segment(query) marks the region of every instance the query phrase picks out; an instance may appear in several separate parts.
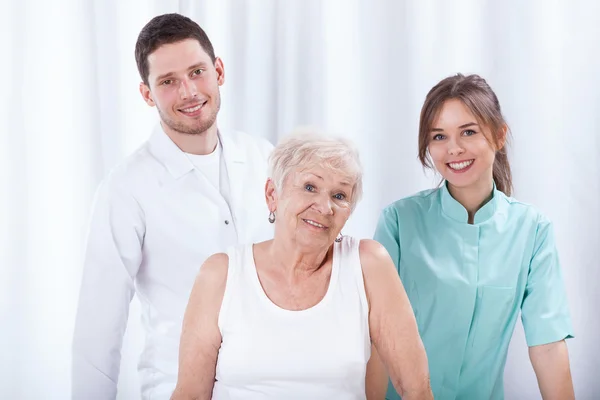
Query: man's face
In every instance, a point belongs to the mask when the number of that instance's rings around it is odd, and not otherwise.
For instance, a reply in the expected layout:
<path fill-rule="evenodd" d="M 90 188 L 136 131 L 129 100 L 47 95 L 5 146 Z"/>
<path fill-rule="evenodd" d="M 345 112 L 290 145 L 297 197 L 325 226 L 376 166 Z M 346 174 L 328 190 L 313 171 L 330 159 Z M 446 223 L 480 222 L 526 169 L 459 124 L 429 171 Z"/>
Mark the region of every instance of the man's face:
<path fill-rule="evenodd" d="M 215 124 L 220 105 L 220 93 L 219 88 L 224 82 L 224 70 L 222 61 L 218 58 L 213 62 L 196 39 L 186 39 L 179 42 L 162 45 L 148 56 L 149 73 L 148 78 L 148 85 L 140 83 L 140 92 L 148 105 L 157 107 L 164 128 L 179 133 L 195 135 L 204 133 Z"/>

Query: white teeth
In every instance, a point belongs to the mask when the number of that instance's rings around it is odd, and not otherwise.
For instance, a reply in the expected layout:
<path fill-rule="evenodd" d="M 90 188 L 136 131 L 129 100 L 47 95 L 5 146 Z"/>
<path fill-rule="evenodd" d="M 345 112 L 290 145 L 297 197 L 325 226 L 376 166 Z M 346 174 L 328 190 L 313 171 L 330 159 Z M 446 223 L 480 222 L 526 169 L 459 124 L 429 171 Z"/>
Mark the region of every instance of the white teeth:
<path fill-rule="evenodd" d="M 309 220 L 303 220 L 306 222 L 311 225 L 321 228 L 325 228 L 326 227 L 322 225 L 313 221 Z"/>
<path fill-rule="evenodd" d="M 450 163 L 448 164 L 452 169 L 457 170 L 461 170 L 469 166 L 473 163 L 474 160 L 469 160 L 471 161 L 466 161 L 458 163 Z"/>
<path fill-rule="evenodd" d="M 192 108 L 182 109 L 183 112 L 185 112 L 189 113 L 194 112 L 200 109 L 203 105 L 204 104 L 201 104 Z"/>

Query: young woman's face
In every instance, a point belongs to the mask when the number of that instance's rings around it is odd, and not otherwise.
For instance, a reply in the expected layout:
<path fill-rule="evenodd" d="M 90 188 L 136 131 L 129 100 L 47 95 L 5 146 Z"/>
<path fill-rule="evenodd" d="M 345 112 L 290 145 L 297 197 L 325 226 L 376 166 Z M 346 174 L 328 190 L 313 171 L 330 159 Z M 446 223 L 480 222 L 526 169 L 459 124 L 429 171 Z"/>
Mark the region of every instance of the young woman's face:
<path fill-rule="evenodd" d="M 461 100 L 455 99 L 446 100 L 432 125 L 429 141 L 428 150 L 435 167 L 440 174 L 453 186 L 457 188 L 465 188 L 491 181 L 496 150 L 493 144 L 494 140 L 492 135 L 488 128 L 480 125 L 475 117 Z"/>

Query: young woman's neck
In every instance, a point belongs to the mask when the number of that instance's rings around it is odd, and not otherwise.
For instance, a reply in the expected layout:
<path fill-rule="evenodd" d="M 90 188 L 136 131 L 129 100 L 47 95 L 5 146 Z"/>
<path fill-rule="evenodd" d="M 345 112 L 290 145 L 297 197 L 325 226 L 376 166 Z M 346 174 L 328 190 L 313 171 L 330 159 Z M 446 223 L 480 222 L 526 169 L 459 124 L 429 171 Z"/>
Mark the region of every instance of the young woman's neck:
<path fill-rule="evenodd" d="M 457 201 L 467 210 L 468 216 L 468 224 L 474 224 L 474 217 L 477 211 L 491 199 L 493 194 L 493 179 L 482 179 L 482 180 L 470 186 L 461 188 L 455 187 L 452 184 L 448 183 L 448 189 L 453 198 Z"/>

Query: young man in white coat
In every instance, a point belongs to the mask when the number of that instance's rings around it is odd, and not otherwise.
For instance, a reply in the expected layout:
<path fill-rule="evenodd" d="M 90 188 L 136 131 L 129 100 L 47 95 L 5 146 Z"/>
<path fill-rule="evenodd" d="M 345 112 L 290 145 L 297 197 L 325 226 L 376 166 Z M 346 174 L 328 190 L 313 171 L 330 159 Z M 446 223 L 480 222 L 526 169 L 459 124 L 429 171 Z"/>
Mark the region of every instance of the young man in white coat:
<path fill-rule="evenodd" d="M 178 350 L 183 316 L 191 289 L 199 268 L 207 257 L 237 243 L 250 243 L 269 239 L 273 234 L 263 193 L 267 175 L 267 162 L 272 146 L 265 140 L 239 132 L 219 131 L 216 120 L 220 105 L 220 88 L 225 79 L 223 61 L 216 56 L 209 38 L 195 22 L 178 14 L 168 14 L 153 18 L 140 32 L 135 50 L 136 60 L 142 80 L 140 91 L 146 103 L 158 110 L 160 121 L 148 141 L 108 175 L 96 194 L 89 234 L 73 344 L 72 395 L 74 399 L 114 399 L 116 395 L 123 337 L 127 324 L 130 301 L 136 293 L 142 305 L 145 342 L 139 365 L 143 399 L 168 399 L 177 383 Z"/>

